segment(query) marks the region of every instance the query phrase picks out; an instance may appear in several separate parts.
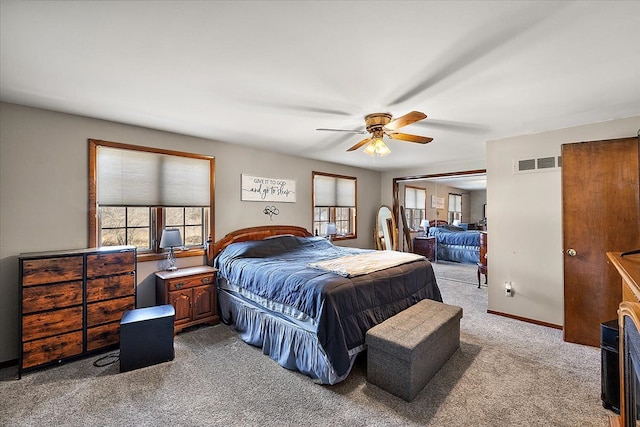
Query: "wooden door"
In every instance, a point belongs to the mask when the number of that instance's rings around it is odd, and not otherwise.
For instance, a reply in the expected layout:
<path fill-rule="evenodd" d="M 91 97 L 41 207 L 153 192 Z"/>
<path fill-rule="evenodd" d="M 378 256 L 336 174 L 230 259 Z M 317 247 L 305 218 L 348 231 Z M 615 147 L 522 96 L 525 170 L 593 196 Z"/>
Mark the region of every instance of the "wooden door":
<path fill-rule="evenodd" d="M 615 270 L 608 265 L 605 251 L 624 251 L 640 248 L 639 182 L 638 143 L 637 137 L 621 139 L 567 144 L 562 146 L 562 186 L 564 265 L 564 341 L 600 347 L 600 323 L 617 318 L 617 309 L 621 299 L 620 279 Z"/>

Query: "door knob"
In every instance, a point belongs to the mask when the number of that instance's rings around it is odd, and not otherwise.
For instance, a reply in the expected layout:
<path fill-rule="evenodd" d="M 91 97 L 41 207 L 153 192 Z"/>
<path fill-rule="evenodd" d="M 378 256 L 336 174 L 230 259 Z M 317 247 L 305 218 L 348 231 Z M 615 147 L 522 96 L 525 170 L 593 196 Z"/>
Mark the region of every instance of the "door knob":
<path fill-rule="evenodd" d="M 577 252 L 575 251 L 576 250 L 571 248 L 566 251 L 566 252 L 569 256 L 574 257 L 577 255 Z"/>

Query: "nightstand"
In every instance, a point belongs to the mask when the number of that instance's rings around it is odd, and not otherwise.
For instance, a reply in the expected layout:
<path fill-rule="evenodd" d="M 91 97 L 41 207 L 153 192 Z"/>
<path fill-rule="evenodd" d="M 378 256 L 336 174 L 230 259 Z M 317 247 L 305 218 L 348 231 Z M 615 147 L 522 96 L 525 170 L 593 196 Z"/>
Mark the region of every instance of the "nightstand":
<path fill-rule="evenodd" d="M 435 259 L 435 237 L 417 236 L 413 238 L 413 252 L 417 254 L 425 256 L 428 260 L 433 262 Z"/>
<path fill-rule="evenodd" d="M 176 334 L 185 328 L 203 323 L 214 324 L 219 323 L 219 316 L 217 312 L 216 283 L 216 277 L 217 269 L 207 266 L 199 266 L 179 269 L 174 271 L 162 271 L 156 272 L 156 301 L 157 305 L 172 304 L 175 309 L 175 319 L 174 330 Z"/>

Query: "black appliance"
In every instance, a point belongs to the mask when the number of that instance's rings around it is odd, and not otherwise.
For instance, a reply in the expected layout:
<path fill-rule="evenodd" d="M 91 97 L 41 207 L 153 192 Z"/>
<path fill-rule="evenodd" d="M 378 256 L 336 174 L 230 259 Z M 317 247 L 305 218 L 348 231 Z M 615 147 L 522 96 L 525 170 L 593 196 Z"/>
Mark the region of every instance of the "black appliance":
<path fill-rule="evenodd" d="M 617 319 L 601 323 L 600 329 L 601 331 L 601 397 L 604 407 L 619 414 L 620 410 L 619 351 L 619 331 L 618 320 Z"/>
<path fill-rule="evenodd" d="M 120 321 L 120 373 L 172 360 L 174 359 L 174 326 L 175 310 L 172 304 L 162 305 L 125 311 Z"/>

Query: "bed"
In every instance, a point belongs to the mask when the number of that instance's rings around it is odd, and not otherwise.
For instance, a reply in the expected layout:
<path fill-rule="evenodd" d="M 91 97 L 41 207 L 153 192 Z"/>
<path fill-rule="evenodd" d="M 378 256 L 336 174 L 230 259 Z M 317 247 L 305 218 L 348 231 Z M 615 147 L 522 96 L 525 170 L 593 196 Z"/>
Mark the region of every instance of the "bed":
<path fill-rule="evenodd" d="M 218 296 L 221 320 L 234 328 L 245 342 L 262 348 L 263 352 L 284 367 L 302 372 L 322 384 L 334 384 L 346 379 L 357 355 L 365 349 L 365 334 L 368 329 L 423 299 L 442 300 L 431 264 L 423 257 L 413 254 L 391 251 L 377 251 L 334 246 L 329 240 L 312 236 L 305 228 L 290 226 L 266 226 L 243 229 L 229 234 L 214 245 L 214 265 L 218 270 Z M 386 262 L 385 268 L 371 267 Z"/>
<path fill-rule="evenodd" d="M 436 261 L 448 261 L 472 264 L 477 264 L 480 259 L 480 231 L 472 230 L 468 231 L 462 228 L 454 226 L 440 220 L 438 223 L 428 229 L 428 236 L 436 238 Z"/>

